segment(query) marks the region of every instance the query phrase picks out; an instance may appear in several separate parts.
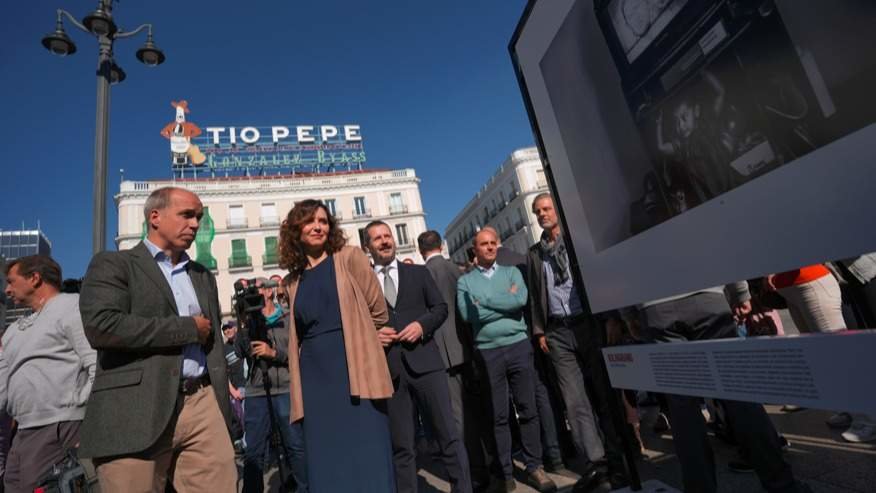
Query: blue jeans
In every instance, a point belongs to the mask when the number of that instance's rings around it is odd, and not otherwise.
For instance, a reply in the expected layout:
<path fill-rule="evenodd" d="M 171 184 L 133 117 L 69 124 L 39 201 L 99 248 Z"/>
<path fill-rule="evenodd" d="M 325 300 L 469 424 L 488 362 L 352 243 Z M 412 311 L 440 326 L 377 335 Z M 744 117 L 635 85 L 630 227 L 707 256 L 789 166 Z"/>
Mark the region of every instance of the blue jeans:
<path fill-rule="evenodd" d="M 247 444 L 244 456 L 243 493 L 264 491 L 263 478 L 268 447 L 270 442 L 271 425 L 267 397 L 266 396 L 245 397 L 245 439 Z M 292 463 L 292 473 L 298 485 L 297 492 L 304 493 L 308 492 L 303 433 L 300 422 L 289 424 L 290 408 L 290 397 L 287 393 L 272 396 L 271 400 L 277 423 L 280 428 L 285 446 L 285 455 Z"/>

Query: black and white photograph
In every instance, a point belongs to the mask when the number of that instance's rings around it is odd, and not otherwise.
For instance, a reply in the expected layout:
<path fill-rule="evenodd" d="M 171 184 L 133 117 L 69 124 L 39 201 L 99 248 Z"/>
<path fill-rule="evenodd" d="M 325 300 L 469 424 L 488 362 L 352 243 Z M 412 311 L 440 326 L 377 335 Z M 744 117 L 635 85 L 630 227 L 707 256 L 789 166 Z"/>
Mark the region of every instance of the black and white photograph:
<path fill-rule="evenodd" d="M 815 58 L 792 40 L 777 4 L 770 1 L 607 0 L 592 3 L 601 36 L 603 52 L 607 48 L 619 84 L 626 108 L 618 117 L 629 119 L 638 135 L 628 135 L 626 144 L 641 151 L 634 159 L 621 159 L 627 197 L 626 214 L 612 218 L 617 223 L 600 228 L 608 233 L 594 239 L 596 250 L 602 250 L 733 190 L 876 120 L 876 108 L 863 115 L 858 102 L 842 95 L 876 84 L 876 59 L 856 60 L 853 77 L 828 85 L 835 78 L 825 75 Z M 567 53 L 567 42 L 593 44 L 593 33 L 581 33 L 579 39 L 569 39 L 573 26 L 581 27 L 580 13 L 570 15 L 541 64 L 550 95 L 558 97 L 555 108 L 559 117 L 576 111 L 564 96 L 563 77 L 552 77 L 558 58 L 553 53 Z M 587 66 L 594 62 L 589 52 L 599 48 L 590 47 L 583 53 Z M 564 135 L 577 127 L 560 123 Z M 579 2 L 573 10 L 584 10 L 590 2 Z M 568 140 L 581 139 L 570 134 Z"/>
<path fill-rule="evenodd" d="M 612 282 L 593 289 L 618 302 L 653 299 L 712 283 L 727 282 L 716 257 L 741 236 L 764 238 L 798 229 L 802 239 L 806 226 L 792 213 L 810 211 L 808 228 L 820 216 L 831 215 L 825 225 L 839 228 L 842 211 L 829 203 L 849 199 L 855 190 L 867 197 L 861 182 L 871 182 L 865 156 L 874 154 L 864 143 L 872 140 L 876 111 L 872 93 L 876 83 L 876 4 L 863 0 L 801 2 L 760 0 L 565 0 L 558 4 L 538 3 L 515 46 L 535 118 L 567 217 L 576 219 L 575 251 L 591 258 L 582 262 L 581 272 L 598 284 L 596 272 L 624 267 L 641 276 L 672 256 L 676 271 L 690 269 L 697 274 L 670 287 L 666 276 L 642 289 Z M 852 242 L 836 243 L 800 241 L 779 256 L 769 251 L 753 251 L 745 268 L 755 275 L 777 269 L 795 255 L 798 262 L 820 261 L 860 241 L 860 234 Z M 600 305 L 601 294 L 592 294 L 596 305 Z"/>

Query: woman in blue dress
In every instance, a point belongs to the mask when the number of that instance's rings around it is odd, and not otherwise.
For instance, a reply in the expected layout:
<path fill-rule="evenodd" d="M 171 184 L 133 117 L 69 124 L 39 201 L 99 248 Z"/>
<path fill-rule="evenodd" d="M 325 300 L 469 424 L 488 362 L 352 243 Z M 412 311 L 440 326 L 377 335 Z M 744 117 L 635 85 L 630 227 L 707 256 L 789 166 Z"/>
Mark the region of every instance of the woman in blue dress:
<path fill-rule="evenodd" d="M 386 402 L 393 390 L 384 353 L 376 332 L 388 322 L 385 300 L 367 258 L 359 248 L 348 246 L 342 230 L 324 204 L 314 200 L 305 200 L 297 204 L 289 213 L 280 230 L 280 265 L 290 271 L 285 281 L 290 308 L 290 335 L 289 348 L 291 421 L 303 420 L 309 490 L 313 493 L 349 492 L 384 493 L 395 491 L 389 426 L 386 411 Z"/>

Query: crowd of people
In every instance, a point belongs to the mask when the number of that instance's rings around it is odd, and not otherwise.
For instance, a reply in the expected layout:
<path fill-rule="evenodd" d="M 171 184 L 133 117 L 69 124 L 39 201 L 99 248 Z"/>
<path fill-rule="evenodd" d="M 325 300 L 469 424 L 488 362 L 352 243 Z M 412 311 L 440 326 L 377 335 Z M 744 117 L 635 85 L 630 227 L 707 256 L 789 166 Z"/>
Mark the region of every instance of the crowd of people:
<path fill-rule="evenodd" d="M 689 293 L 612 313 L 592 315 L 574 272 L 551 195 L 544 192 L 533 199 L 532 212 L 544 232 L 524 257 L 501 246 L 497 231 L 485 226 L 474 237 L 469 265 L 459 266 L 443 257 L 440 234 L 430 230 L 417 237 L 424 266 L 398 260 L 392 229 L 380 220 L 367 224 L 362 249 L 350 245 L 327 207 L 316 199 L 297 202 L 281 226 L 278 253 L 286 278 L 256 278 L 257 313 L 223 321 L 214 274 L 187 256 L 204 210 L 197 195 L 182 188 L 155 189 L 145 203 L 146 239 L 131 250 L 99 253 L 92 259 L 78 295 L 61 293 L 61 266 L 46 256 L 21 257 L 6 264 L 7 296 L 34 311 L 5 330 L 0 357 L 0 445 L 12 443 L 5 457 L 5 492 L 30 492 L 71 449 L 92 460 L 103 492 L 235 492 L 238 484 L 237 458 L 243 458 L 243 491 L 263 491 L 265 471 L 276 458 L 286 490 L 302 492 L 417 492 L 418 456 L 430 451 L 455 492 L 506 492 L 516 489 L 514 458 L 525 466 L 516 476 L 541 492 L 557 489 L 548 472 L 581 476 L 574 491 L 606 491 L 628 485 L 629 444 L 639 439 L 635 397 L 611 388 L 599 349 L 608 344 L 696 340 L 781 334 L 780 320 L 769 313 L 777 297 L 786 304 L 796 325 L 804 332 L 845 330 L 839 281 L 862 301 L 864 325 L 871 326 L 876 297 L 876 255 L 839 261 L 835 272 L 823 264 L 768 276 L 762 286 L 746 281 Z M 746 462 L 768 492 L 808 492 L 782 455 L 783 442 L 761 404 L 721 400 L 722 415 Z M 685 492 L 715 492 L 716 470 L 699 398 L 666 394 L 661 409 L 680 460 Z M 838 412 L 827 424 L 848 427 L 843 437 L 850 441 L 876 441 L 876 428 L 871 417 Z M 560 446 L 563 436 L 570 437 L 571 451 Z"/>

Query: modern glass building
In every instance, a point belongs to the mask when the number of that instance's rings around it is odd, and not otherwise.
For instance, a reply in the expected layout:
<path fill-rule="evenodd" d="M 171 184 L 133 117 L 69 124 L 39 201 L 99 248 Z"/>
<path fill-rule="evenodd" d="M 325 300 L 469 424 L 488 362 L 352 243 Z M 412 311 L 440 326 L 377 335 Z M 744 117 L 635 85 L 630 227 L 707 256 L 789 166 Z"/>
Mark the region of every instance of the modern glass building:
<path fill-rule="evenodd" d="M 42 231 L 37 229 L 35 230 L 0 231 L 0 256 L 4 257 L 8 260 L 12 260 L 19 257 L 38 254 L 51 255 L 51 243 Z"/>
<path fill-rule="evenodd" d="M 27 230 L 23 229 L 12 231 L 0 231 L 0 257 L 8 261 L 24 256 L 40 254 L 51 255 L 51 243 L 44 233 L 38 229 Z M 30 313 L 30 309 L 16 307 L 0 293 L 0 302 L 5 308 L 5 313 L 0 319 L 3 323 L 2 330 L 20 317 Z M 6 282 L 0 282 L 4 287 Z"/>

